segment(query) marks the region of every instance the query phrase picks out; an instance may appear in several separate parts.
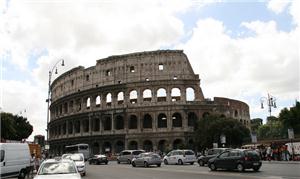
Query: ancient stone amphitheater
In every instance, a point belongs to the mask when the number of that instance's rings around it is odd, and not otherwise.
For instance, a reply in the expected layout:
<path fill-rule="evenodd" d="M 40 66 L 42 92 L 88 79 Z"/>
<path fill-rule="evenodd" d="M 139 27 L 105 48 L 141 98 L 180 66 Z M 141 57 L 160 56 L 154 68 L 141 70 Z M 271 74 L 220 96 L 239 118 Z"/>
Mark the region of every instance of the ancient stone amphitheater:
<path fill-rule="evenodd" d="M 195 74 L 186 55 L 180 50 L 160 50 L 156 51 L 142 52 L 113 56 L 103 59 L 97 60 L 96 65 L 85 69 L 81 65 L 59 76 L 51 85 L 51 98 L 49 132 L 50 154 L 62 154 L 66 145 L 81 143 L 89 144 L 91 153 L 102 153 L 106 152 L 117 153 L 124 149 L 138 149 L 166 151 L 183 145 L 189 148 L 194 148 L 193 133 L 196 121 L 211 113 L 215 113 L 236 119 L 248 127 L 250 126 L 249 108 L 246 103 L 232 99 L 216 97 L 212 100 L 205 99 L 201 89 L 199 75 Z"/>

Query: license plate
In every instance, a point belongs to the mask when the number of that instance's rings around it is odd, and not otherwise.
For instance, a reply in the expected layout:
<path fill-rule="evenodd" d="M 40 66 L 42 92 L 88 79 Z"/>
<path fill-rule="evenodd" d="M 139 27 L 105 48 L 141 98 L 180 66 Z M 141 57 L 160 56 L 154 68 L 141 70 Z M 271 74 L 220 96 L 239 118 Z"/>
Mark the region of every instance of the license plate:
<path fill-rule="evenodd" d="M 253 163 L 254 166 L 258 166 L 260 164 L 258 163 Z"/>

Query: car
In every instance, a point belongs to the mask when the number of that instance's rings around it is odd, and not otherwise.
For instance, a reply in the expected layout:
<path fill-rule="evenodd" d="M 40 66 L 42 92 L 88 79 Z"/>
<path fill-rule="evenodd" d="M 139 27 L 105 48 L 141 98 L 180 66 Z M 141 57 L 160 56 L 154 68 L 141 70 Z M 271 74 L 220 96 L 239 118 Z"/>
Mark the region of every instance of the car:
<path fill-rule="evenodd" d="M 133 167 L 140 166 L 148 167 L 152 165 L 157 165 L 155 166 L 160 167 L 162 162 L 161 158 L 158 154 L 151 152 L 147 152 L 149 153 L 142 153 L 138 155 L 139 156 L 133 158 L 131 163 Z"/>
<path fill-rule="evenodd" d="M 241 172 L 245 170 L 246 169 L 252 169 L 257 172 L 260 168 L 262 164 L 259 154 L 254 150 L 244 149 L 233 149 L 231 150 L 225 151 L 220 154 L 216 157 L 209 160 L 208 163 L 208 167 L 213 171 L 217 170 L 219 168 L 223 169 L 232 170 L 236 169 Z"/>
<path fill-rule="evenodd" d="M 63 154 L 61 158 L 64 159 L 69 159 L 74 161 L 79 173 L 84 176 L 86 175 L 86 169 L 84 155 L 81 153 L 76 153 L 72 154 Z"/>
<path fill-rule="evenodd" d="M 182 165 L 186 163 L 190 163 L 192 166 L 197 160 L 195 154 L 192 150 L 185 149 L 183 150 L 173 150 L 166 155 L 163 159 L 165 165 L 172 164 L 178 164 Z"/>
<path fill-rule="evenodd" d="M 230 148 L 212 148 L 214 149 L 210 149 L 206 152 L 208 153 L 200 156 L 199 155 L 198 161 L 197 161 L 200 167 L 201 166 L 205 166 L 203 165 L 207 164 L 208 160 L 215 157 L 221 153 L 227 150 L 230 150 Z"/>
<path fill-rule="evenodd" d="M 81 179 L 81 175 L 80 175 L 74 162 L 74 161 L 67 159 L 57 160 L 53 159 L 49 159 L 45 161 L 44 161 L 40 167 L 34 179 L 51 179 L 51 178 L 55 179 L 60 178 L 77 179 Z"/>
<path fill-rule="evenodd" d="M 117 162 L 118 164 L 122 163 L 126 163 L 131 164 L 131 162 L 133 158 L 138 156 L 140 154 L 146 152 L 143 150 L 124 150 L 118 155 L 117 160 Z"/>
<path fill-rule="evenodd" d="M 89 160 L 89 164 L 95 164 L 99 165 L 99 164 L 103 163 L 107 165 L 108 163 L 108 161 L 107 156 L 99 154 L 100 155 L 95 155 L 91 158 Z"/>

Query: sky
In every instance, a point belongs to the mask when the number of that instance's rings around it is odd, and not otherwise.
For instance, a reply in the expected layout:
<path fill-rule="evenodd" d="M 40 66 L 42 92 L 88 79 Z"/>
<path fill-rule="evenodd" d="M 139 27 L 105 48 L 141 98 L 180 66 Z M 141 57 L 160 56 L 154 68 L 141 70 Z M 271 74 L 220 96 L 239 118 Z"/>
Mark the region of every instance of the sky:
<path fill-rule="evenodd" d="M 96 60 L 113 55 L 119 55 L 128 53 L 164 49 L 182 49 L 189 59 L 195 73 L 200 75 L 201 87 L 206 98 L 221 97 L 226 97 L 244 101 L 249 105 L 251 118 L 261 118 L 265 120 L 269 114 L 267 108 L 261 109 L 261 99 L 265 99 L 269 94 L 276 99 L 277 108 L 272 108 L 272 115 L 277 116 L 282 108 L 294 106 L 300 95 L 300 1 L 280 0 L 259 1 L 201 0 L 184 1 L 178 0 L 135 0 L 125 2 L 120 0 L 28 0 L 19 1 L 15 0 L 0 0 L 0 102 L 1 112 L 8 112 L 26 117 L 35 129 L 29 139 L 32 140 L 34 135 L 40 134 L 45 135 L 47 106 L 48 74 L 57 61 L 64 58 L 65 64 L 64 68 L 58 65 L 58 75 L 80 65 L 87 67 L 96 65 Z M 52 75 L 53 80 L 58 76 Z"/>

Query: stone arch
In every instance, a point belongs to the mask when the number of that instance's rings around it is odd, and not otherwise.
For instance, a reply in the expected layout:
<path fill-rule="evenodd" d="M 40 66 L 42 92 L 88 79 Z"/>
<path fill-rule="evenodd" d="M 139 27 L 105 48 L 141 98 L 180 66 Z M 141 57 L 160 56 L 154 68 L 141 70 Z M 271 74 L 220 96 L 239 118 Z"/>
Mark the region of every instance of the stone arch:
<path fill-rule="evenodd" d="M 182 117 L 180 113 L 177 112 L 173 114 L 172 117 L 172 127 L 182 127 Z"/>
<path fill-rule="evenodd" d="M 157 91 L 157 101 L 160 102 L 166 101 L 167 97 L 166 89 L 162 88 L 159 88 Z"/>
<path fill-rule="evenodd" d="M 197 115 L 193 112 L 189 112 L 188 115 L 188 126 L 191 127 L 195 127 L 197 124 L 198 119 Z"/>
<path fill-rule="evenodd" d="M 133 91 L 130 91 L 129 95 L 130 103 L 134 104 L 137 103 L 137 97 L 138 99 L 137 95 L 137 91 L 135 90 L 131 90 Z"/>
<path fill-rule="evenodd" d="M 167 149 L 167 144 L 166 146 L 167 142 L 166 140 L 160 140 L 158 143 L 158 150 L 162 152 L 165 152 Z"/>
<path fill-rule="evenodd" d="M 101 105 L 101 98 L 99 94 L 96 98 L 95 103 L 97 108 L 98 107 Z"/>
<path fill-rule="evenodd" d="M 89 132 L 89 121 L 90 120 L 86 119 L 84 120 L 83 120 L 82 124 L 83 122 L 83 132 Z"/>
<path fill-rule="evenodd" d="M 172 88 L 171 91 L 171 99 L 173 102 L 178 101 L 182 100 L 181 99 L 181 92 L 179 88 Z"/>
<path fill-rule="evenodd" d="M 152 118 L 150 114 L 145 114 L 143 120 L 143 128 L 152 128 Z"/>
<path fill-rule="evenodd" d="M 183 148 L 183 143 L 182 139 L 175 139 L 173 142 L 173 149 L 179 149 Z"/>
<path fill-rule="evenodd" d="M 89 109 L 91 105 L 91 100 L 89 96 L 86 101 L 86 108 Z"/>
<path fill-rule="evenodd" d="M 95 142 L 93 145 L 92 152 L 94 155 L 101 153 L 100 152 L 100 148 L 99 143 Z"/>
<path fill-rule="evenodd" d="M 112 100 L 112 94 L 111 93 L 107 93 L 106 98 L 106 104 L 107 106 L 111 106 Z"/>
<path fill-rule="evenodd" d="M 124 102 L 124 92 L 120 92 L 117 94 L 117 98 L 118 104 L 123 104 Z"/>
<path fill-rule="evenodd" d="M 100 119 L 98 118 L 94 118 L 93 121 L 93 131 L 99 131 L 100 129 Z"/>
<path fill-rule="evenodd" d="M 151 101 L 152 95 L 152 91 L 149 89 L 145 89 L 143 92 L 143 101 Z"/>
<path fill-rule="evenodd" d="M 115 119 L 115 129 L 118 130 L 124 129 L 124 119 L 122 115 L 117 115 Z"/>
<path fill-rule="evenodd" d="M 234 112 L 234 116 L 237 117 L 238 117 L 238 111 L 236 109 Z"/>
<path fill-rule="evenodd" d="M 189 87 L 187 88 L 186 89 L 186 101 L 194 101 L 195 99 L 195 90 L 193 88 Z"/>
<path fill-rule="evenodd" d="M 103 129 L 106 130 L 111 130 L 112 128 L 111 123 L 112 125 L 111 117 L 110 116 L 106 116 L 104 119 L 103 124 Z"/>
<path fill-rule="evenodd" d="M 131 150 L 137 150 L 138 148 L 138 143 L 135 141 L 130 141 L 128 145 L 128 149 Z"/>
<path fill-rule="evenodd" d="M 153 151 L 153 145 L 152 141 L 148 140 L 145 140 L 143 143 L 143 149 L 147 152 Z"/>
<path fill-rule="evenodd" d="M 204 118 L 209 116 L 211 114 L 208 112 L 204 112 L 202 116 Z"/>
<path fill-rule="evenodd" d="M 164 113 L 160 113 L 158 116 L 157 121 L 157 127 L 160 128 L 167 128 L 167 117 Z"/>
<path fill-rule="evenodd" d="M 129 125 L 128 128 L 131 129 L 137 129 L 137 116 L 135 115 L 130 115 L 129 121 Z"/>
<path fill-rule="evenodd" d="M 110 142 L 107 141 L 103 143 L 102 148 L 102 152 L 105 153 L 111 153 L 112 151 L 112 146 Z"/>
<path fill-rule="evenodd" d="M 72 134 L 73 132 L 73 124 L 70 120 L 68 126 L 68 134 Z"/>
<path fill-rule="evenodd" d="M 80 133 L 80 121 L 78 120 L 74 122 L 76 123 L 74 124 L 75 126 L 75 133 Z"/>
<path fill-rule="evenodd" d="M 124 144 L 124 142 L 119 140 L 119 141 L 116 142 L 115 147 L 115 152 L 118 153 L 119 153 L 125 149 Z"/>

